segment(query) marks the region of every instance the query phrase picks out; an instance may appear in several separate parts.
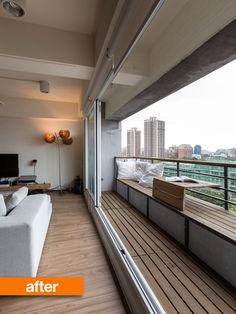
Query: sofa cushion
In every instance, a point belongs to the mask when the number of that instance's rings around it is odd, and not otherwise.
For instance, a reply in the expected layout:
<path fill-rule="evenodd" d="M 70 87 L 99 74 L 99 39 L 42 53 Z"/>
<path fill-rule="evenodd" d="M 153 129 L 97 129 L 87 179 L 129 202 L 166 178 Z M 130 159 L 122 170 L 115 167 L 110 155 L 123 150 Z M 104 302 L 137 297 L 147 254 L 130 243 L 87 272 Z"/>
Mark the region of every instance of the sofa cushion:
<path fill-rule="evenodd" d="M 6 197 L 5 202 L 7 210 L 7 214 L 15 207 L 27 196 L 28 192 L 28 188 L 26 187 L 22 187 L 10 195 Z"/>
<path fill-rule="evenodd" d="M 3 195 L 1 193 L 0 195 L 0 216 L 6 216 L 7 211 Z"/>
<path fill-rule="evenodd" d="M 12 217 L 17 216 L 17 220 L 24 221 L 30 224 L 34 221 L 35 218 L 42 209 L 42 208 L 46 207 L 46 208 L 50 205 L 51 200 L 50 196 L 46 194 L 32 194 L 34 195 L 29 195 L 22 200 L 19 205 L 14 208 L 9 214 L 8 217 Z"/>

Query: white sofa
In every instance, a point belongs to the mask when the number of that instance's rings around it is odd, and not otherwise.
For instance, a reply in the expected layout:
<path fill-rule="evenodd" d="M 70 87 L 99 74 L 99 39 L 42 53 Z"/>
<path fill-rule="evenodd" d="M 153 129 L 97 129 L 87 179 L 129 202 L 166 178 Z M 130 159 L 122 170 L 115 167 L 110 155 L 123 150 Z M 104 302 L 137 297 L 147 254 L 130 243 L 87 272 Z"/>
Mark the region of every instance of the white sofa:
<path fill-rule="evenodd" d="M 50 196 L 46 194 L 36 194 L 34 195 L 30 195 L 25 198 L 6 216 L 0 217 L 0 277 L 36 277 L 41 255 L 49 224 L 52 211 Z"/>

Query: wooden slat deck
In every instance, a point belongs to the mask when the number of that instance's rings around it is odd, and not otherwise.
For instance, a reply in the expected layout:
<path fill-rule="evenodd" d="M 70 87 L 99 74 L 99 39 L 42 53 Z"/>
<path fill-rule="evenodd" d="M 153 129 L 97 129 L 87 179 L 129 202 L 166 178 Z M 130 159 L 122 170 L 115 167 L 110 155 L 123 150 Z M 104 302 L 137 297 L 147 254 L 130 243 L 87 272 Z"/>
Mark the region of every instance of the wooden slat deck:
<path fill-rule="evenodd" d="M 194 260 L 188 254 L 161 232 L 148 220 L 123 199 L 116 192 L 102 192 L 102 206 L 109 220 L 121 239 L 147 281 L 151 287 L 167 313 L 236 313 L 236 304 L 235 291 L 232 290 Z"/>
<path fill-rule="evenodd" d="M 236 213 L 231 211 L 227 211 L 224 209 L 218 206 L 205 201 L 186 195 L 185 208 L 183 211 L 177 211 L 181 214 L 202 224 L 213 230 L 218 233 L 236 243 Z M 153 198 L 152 195 L 152 189 L 143 187 L 136 182 L 129 180 L 120 180 L 121 182 L 138 191 L 148 196 Z"/>

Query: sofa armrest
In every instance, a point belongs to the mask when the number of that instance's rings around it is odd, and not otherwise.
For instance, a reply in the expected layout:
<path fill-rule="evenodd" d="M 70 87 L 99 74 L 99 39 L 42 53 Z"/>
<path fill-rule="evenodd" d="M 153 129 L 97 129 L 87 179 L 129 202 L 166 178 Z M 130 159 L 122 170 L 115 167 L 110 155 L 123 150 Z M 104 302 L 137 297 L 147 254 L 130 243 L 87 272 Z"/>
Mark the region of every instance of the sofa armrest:
<path fill-rule="evenodd" d="M 49 195 L 43 194 L 36 194 L 28 196 L 13 210 L 5 217 L 0 217 L 0 276 L 18 277 L 34 277 L 36 276 L 47 231 L 51 216 L 52 208 Z"/>
<path fill-rule="evenodd" d="M 18 221 L 13 217 L 3 217 L 0 221 L 0 276 L 2 277 L 29 276 L 28 270 L 32 268 L 31 262 L 32 263 L 30 251 L 31 251 L 31 228 L 29 224 L 22 221 Z"/>

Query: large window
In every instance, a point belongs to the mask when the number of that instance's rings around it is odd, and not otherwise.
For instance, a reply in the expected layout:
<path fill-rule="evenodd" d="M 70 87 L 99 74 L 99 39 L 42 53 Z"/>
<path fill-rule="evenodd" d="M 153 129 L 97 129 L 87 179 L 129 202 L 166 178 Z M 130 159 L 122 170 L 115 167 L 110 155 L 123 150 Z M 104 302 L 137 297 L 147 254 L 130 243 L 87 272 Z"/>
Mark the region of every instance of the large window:
<path fill-rule="evenodd" d="M 94 201 L 94 205 L 96 206 L 99 204 L 100 194 L 100 183 L 101 179 L 100 170 L 100 154 L 101 132 L 100 130 L 101 126 L 100 103 L 99 101 L 96 101 L 93 107 L 90 112 L 86 118 L 85 123 L 85 146 L 86 156 L 85 160 L 86 164 L 86 187 L 90 195 Z"/>

